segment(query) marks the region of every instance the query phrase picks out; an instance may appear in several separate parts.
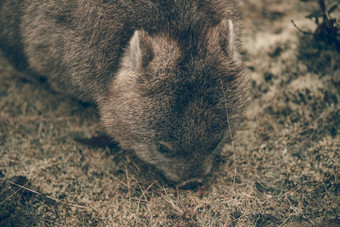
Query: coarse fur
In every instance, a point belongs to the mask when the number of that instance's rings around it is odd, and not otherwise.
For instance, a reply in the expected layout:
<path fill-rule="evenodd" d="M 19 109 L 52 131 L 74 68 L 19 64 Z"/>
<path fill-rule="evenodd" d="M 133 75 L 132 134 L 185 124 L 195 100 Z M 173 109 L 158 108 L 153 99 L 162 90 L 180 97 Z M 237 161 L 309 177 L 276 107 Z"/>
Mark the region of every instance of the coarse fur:
<path fill-rule="evenodd" d="M 160 170 L 168 180 L 180 186 L 192 181 L 199 181 L 210 172 L 214 156 L 220 151 L 229 138 L 229 122 L 234 123 L 244 107 L 247 99 L 247 81 L 238 51 L 240 43 L 239 18 L 239 11 L 234 0 L 99 0 L 95 1 L 81 0 L 46 0 L 42 1 L 36 0 L 1 0 L 0 5 L 0 47 L 12 62 L 19 67 L 45 76 L 54 89 L 96 104 L 99 110 L 102 123 L 107 133 L 125 149 L 133 149 L 139 158 Z"/>

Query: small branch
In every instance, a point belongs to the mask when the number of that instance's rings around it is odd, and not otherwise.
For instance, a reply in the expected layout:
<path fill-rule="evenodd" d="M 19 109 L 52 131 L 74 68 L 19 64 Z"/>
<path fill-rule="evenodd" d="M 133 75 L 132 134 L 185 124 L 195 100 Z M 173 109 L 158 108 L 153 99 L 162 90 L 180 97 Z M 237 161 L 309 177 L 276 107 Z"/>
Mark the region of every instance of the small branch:
<path fill-rule="evenodd" d="M 17 187 L 21 189 L 17 190 L 23 189 L 30 192 L 35 194 L 46 198 L 62 204 L 78 208 L 84 209 L 89 208 L 96 211 L 97 212 L 102 215 L 104 215 L 104 214 L 95 208 L 93 207 L 88 206 L 84 206 L 76 204 L 67 203 L 55 198 L 45 195 L 44 194 L 29 188 L 15 183 L 9 180 L 3 179 L 0 178 L 3 182 L 7 182 L 12 185 Z"/>
<path fill-rule="evenodd" d="M 328 19 L 328 14 L 326 8 L 326 6 L 324 0 L 318 0 L 318 1 L 322 14 L 324 20 L 328 20 L 329 18 Z"/>

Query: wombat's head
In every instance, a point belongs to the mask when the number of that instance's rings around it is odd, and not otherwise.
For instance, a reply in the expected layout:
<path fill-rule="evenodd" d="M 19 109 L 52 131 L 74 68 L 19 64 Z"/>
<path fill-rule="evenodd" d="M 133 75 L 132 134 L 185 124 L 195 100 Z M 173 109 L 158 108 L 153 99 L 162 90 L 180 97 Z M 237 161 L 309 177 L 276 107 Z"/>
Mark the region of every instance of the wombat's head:
<path fill-rule="evenodd" d="M 109 135 L 125 149 L 133 149 L 139 158 L 159 169 L 167 179 L 179 186 L 195 181 L 200 182 L 211 170 L 215 154 L 219 152 L 228 138 L 228 124 L 243 105 L 245 100 L 245 77 L 237 55 L 234 51 L 235 41 L 231 21 L 222 21 L 221 23 L 199 38 L 193 34 L 185 33 L 189 38 L 178 39 L 162 34 L 150 35 L 143 31 L 136 31 L 129 43 L 122 61 L 120 71 L 114 79 L 110 88 L 109 97 L 99 106 L 103 123 Z"/>

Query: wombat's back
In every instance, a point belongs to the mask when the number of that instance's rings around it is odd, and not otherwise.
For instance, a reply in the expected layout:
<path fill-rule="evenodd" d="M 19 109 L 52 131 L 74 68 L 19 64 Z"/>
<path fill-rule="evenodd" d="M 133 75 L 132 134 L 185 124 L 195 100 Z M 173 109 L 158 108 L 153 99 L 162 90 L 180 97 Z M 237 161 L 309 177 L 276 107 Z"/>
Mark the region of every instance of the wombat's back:
<path fill-rule="evenodd" d="M 21 17 L 23 13 L 23 1 L 14 1 L 2 0 L 0 3 L 0 48 L 7 56 L 11 63 L 15 65 L 19 68 L 23 69 L 27 67 L 27 62 L 23 52 L 23 45 L 20 31 Z"/>
<path fill-rule="evenodd" d="M 236 19 L 238 14 L 233 2 L 229 0 L 209 0 L 205 1 L 189 0 L 144 0 L 134 1 L 130 0 L 120 1 L 90 1 L 76 0 L 72 1 L 64 0 L 59 1 L 49 0 L 42 1 L 34 0 L 24 0 L 18 1 L 2 0 L 0 4 L 0 46 L 16 65 L 20 65 L 22 69 L 28 66 L 34 71 L 48 77 L 55 89 L 65 91 L 83 99 L 93 100 L 99 91 L 107 90 L 106 87 L 117 72 L 124 50 L 134 31 L 140 29 L 147 31 L 150 35 L 164 33 L 178 40 L 183 41 L 183 47 L 204 33 L 211 26 L 218 24 L 225 17 Z M 186 37 L 190 32 L 192 37 Z"/>

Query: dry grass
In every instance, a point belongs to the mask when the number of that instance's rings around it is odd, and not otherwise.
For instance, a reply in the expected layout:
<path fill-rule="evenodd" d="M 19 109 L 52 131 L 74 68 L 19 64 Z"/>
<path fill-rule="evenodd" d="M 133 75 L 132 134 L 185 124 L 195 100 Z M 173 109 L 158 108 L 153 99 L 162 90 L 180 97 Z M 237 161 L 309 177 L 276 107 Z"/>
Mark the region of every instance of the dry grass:
<path fill-rule="evenodd" d="M 339 205 L 340 113 L 340 67 L 335 63 L 340 61 L 340 55 L 328 47 L 314 46 L 293 27 L 289 20 L 293 19 L 300 26 L 310 26 L 302 16 L 308 11 L 298 0 L 290 1 L 242 0 L 245 21 L 244 52 L 245 63 L 249 67 L 252 84 L 252 100 L 233 138 L 234 147 L 229 143 L 216 161 L 222 164 L 219 170 L 206 180 L 204 186 L 196 190 L 180 190 L 167 185 L 155 172 L 153 168 L 140 163 L 133 155 L 114 147 L 95 148 L 78 143 L 73 139 L 97 136 L 101 131 L 95 108 L 51 91 L 46 84 L 16 71 L 1 56 L 0 66 L 0 226 L 42 225 L 65 226 L 310 226 L 332 219 L 339 219 Z M 24 183 L 26 189 L 18 187 L 15 176 L 25 176 L 29 181 Z"/>

